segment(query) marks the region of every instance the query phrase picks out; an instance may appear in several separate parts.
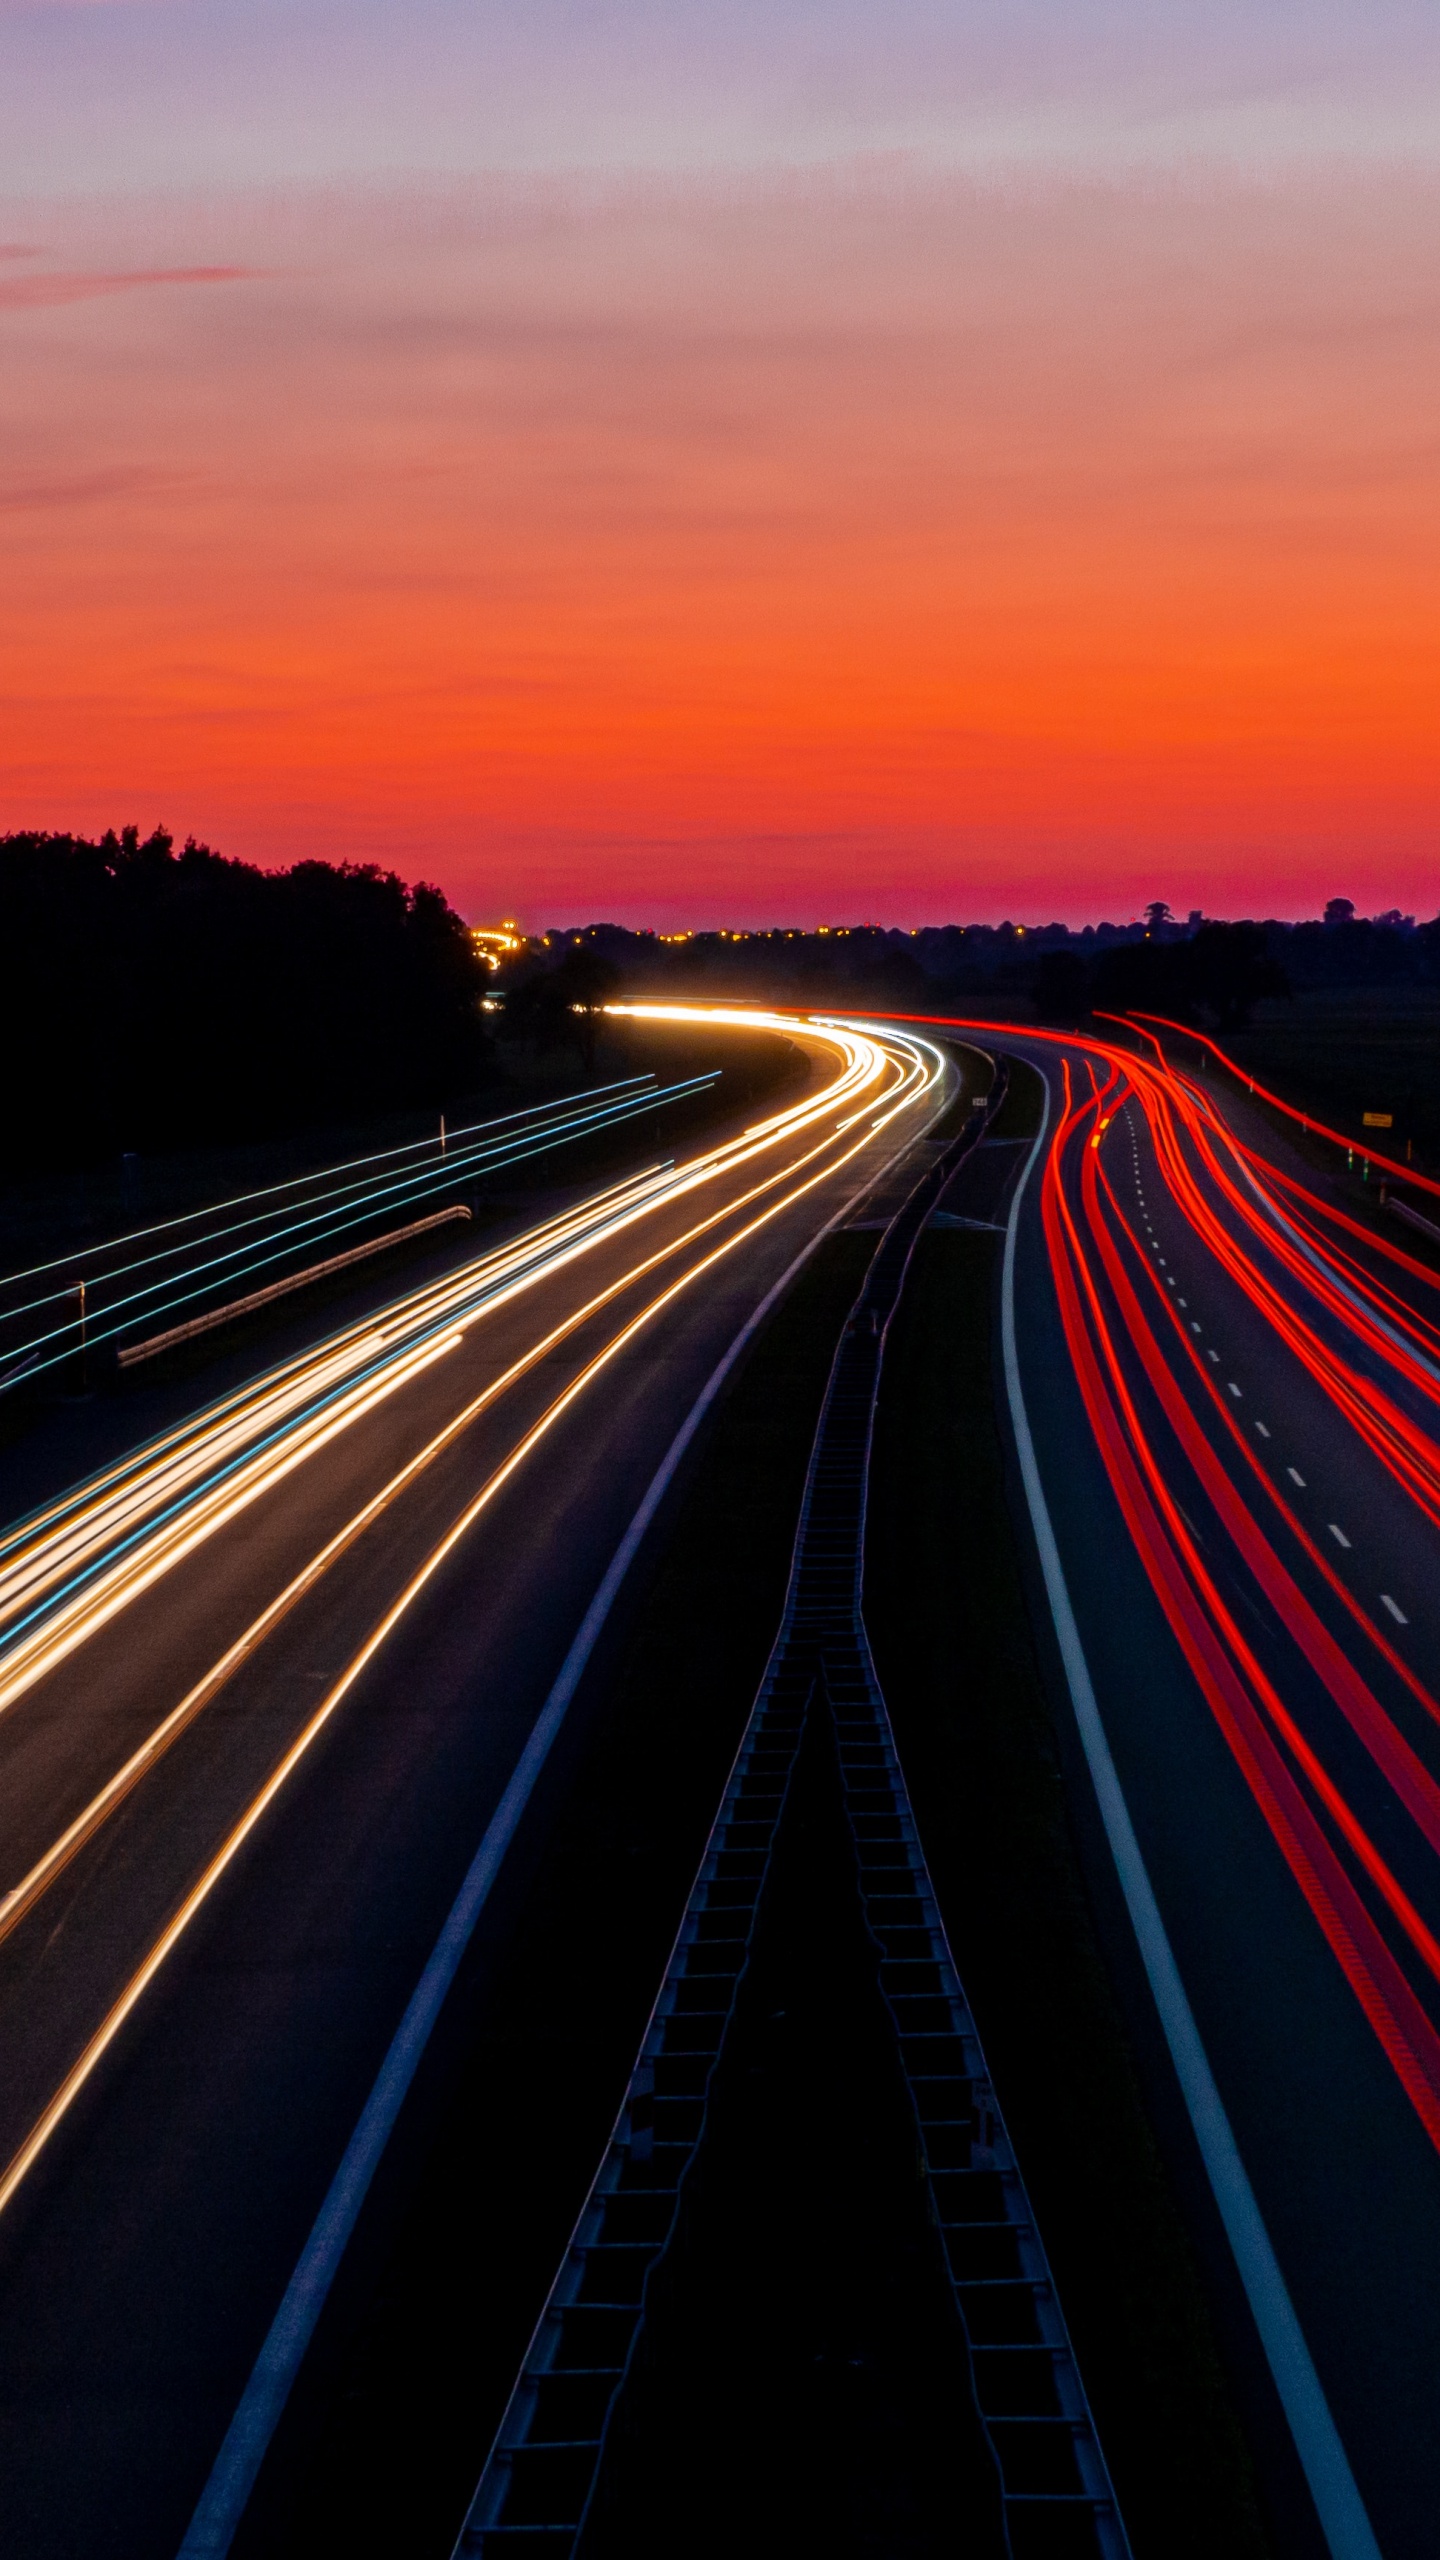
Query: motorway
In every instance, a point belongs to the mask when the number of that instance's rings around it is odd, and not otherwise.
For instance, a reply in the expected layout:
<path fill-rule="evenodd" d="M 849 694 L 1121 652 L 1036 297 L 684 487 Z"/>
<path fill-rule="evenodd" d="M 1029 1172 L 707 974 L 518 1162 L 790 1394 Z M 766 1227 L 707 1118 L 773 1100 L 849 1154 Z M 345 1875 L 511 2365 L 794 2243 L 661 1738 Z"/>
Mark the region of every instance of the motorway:
<path fill-rule="evenodd" d="M 1014 1389 L 1055 1547 L 1047 1584 L 1081 1737 L 1163 2024 L 1294 2446 L 1273 2469 L 1285 2548 L 1360 2560 L 1430 2560 L 1440 2503 L 1440 1278 L 1415 1255 L 1362 1221 L 1227 1080 L 1194 1072 L 1195 1048 L 1130 1031 L 1111 1042 L 970 1026 L 1038 1067 L 1049 1089 L 1048 1125 L 1012 1222 Z"/>
<path fill-rule="evenodd" d="M 625 1528 L 719 1358 L 794 1259 L 924 1132 L 955 1093 L 955 1071 L 922 1034 L 798 1024 L 748 1013 L 801 1041 L 813 1063 L 800 1100 L 677 1165 L 651 1169 L 444 1274 L 230 1393 L 0 1536 L 0 2325 L 0 2527 L 7 2548 L 43 2555 L 172 2553 L 405 2004 Z"/>
<path fill-rule="evenodd" d="M 813 1080 L 791 1111 L 482 1254 L 236 1391 L 0 1540 L 0 2165 L 0 2466 L 6 2544 L 34 2554 L 172 2554 L 392 2032 L 621 1534 L 716 1362 L 797 1253 L 929 1124 L 951 1090 L 921 1021 L 808 1031 Z M 1255 2325 L 1258 2421 L 1286 2553 L 1430 2560 L 1440 2494 L 1440 1281 L 1416 1252 L 1362 1220 L 1243 1098 L 1141 1029 L 1099 1039 L 946 1021 L 1039 1069 L 1049 1117 L 1011 1212 L 1011 1409 L 1077 1727 L 1161 2024 Z"/>

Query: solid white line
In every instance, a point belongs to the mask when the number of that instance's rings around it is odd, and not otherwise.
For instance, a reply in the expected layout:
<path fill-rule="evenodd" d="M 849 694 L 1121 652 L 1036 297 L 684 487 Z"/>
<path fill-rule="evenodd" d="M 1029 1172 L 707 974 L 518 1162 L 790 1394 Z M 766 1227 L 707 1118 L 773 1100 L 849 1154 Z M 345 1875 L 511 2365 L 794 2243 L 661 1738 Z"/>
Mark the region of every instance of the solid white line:
<path fill-rule="evenodd" d="M 1021 1201 L 1046 1136 L 1051 1111 L 1048 1077 L 1041 1126 L 1011 1204 L 1002 1275 L 1002 1347 L 1006 1388 L 1020 1469 L 1053 1621 L 1082 1743 L 1121 1886 L 1198 2145 L 1333 2560 L 1381 2560 L 1381 2555 L 1248 2178 L 1180 1976 L 1125 1800 L 1089 1674 L 1040 1477 L 1023 1398 L 1016 1348 L 1014 1301 L 1015 1246 Z"/>
<path fill-rule="evenodd" d="M 671 1443 L 599 1586 L 506 1787 L 381 2067 L 246 2385 L 176 2559 L 225 2560 L 381 2158 L 475 1926 L 624 1578 L 693 1438 L 736 1362 L 813 1253 L 880 1177 L 862 1185 L 797 1255 L 738 1332 Z"/>

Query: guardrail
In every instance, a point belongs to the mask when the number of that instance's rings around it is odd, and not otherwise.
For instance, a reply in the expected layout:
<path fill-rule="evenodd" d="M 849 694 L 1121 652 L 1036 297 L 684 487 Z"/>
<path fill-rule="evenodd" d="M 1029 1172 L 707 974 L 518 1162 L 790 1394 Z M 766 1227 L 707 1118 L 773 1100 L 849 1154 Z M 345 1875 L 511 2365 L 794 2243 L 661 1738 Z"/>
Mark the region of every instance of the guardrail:
<path fill-rule="evenodd" d="M 177 1324 L 135 1341 L 137 1332 L 183 1307 L 195 1312 L 180 1319 L 200 1332 L 242 1310 L 240 1301 L 224 1297 L 237 1283 L 269 1270 L 298 1287 L 303 1275 L 282 1272 L 309 1251 L 444 1193 L 473 1188 L 501 1168 L 541 1157 L 705 1089 L 716 1082 L 719 1070 L 660 1086 L 651 1074 L 630 1078 L 448 1131 L 441 1119 L 437 1136 L 352 1160 L 170 1219 L 0 1278 L 0 1394 L 70 1363 L 82 1367 L 101 1349 L 122 1369 L 183 1336 Z M 246 1303 L 262 1304 L 262 1291 L 251 1291 Z M 321 1266 L 309 1263 L 302 1272 L 318 1278 Z M 381 1241 L 366 1239 L 366 1249 L 383 1250 Z"/>
<path fill-rule="evenodd" d="M 250 1312 L 332 1274 L 429 1231 L 458 1222 L 470 1222 L 474 1213 L 467 1205 L 458 1204 L 385 1233 L 161 1333 L 117 1350 L 117 1365 L 122 1369 L 153 1358 L 174 1346 L 228 1324 Z"/>

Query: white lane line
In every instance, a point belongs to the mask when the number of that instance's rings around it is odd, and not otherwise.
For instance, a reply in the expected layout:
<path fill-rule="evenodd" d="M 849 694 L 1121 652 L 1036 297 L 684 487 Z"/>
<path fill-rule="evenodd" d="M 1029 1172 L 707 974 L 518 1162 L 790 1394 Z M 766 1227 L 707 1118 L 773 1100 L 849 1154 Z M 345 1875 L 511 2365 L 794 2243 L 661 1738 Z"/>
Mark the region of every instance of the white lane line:
<path fill-rule="evenodd" d="M 1331 1535 L 1343 1549 L 1349 1550 L 1352 1543 L 1336 1523 L 1332 1522 L 1327 1524 Z"/>
<path fill-rule="evenodd" d="M 1219 1365 L 1219 1354 L 1212 1347 L 1207 1350 L 1207 1356 L 1213 1364 Z"/>
<path fill-rule="evenodd" d="M 1264 1438 L 1268 1440 L 1271 1436 L 1268 1427 L 1261 1421 L 1257 1418 L 1255 1423 L 1255 1427 L 1258 1433 Z"/>
<path fill-rule="evenodd" d="M 619 1331 L 553 1400 L 430 1553 L 295 1739 L 157 1940 L 0 2177 L 0 2213 L 9 2202 L 166 1959 L 305 1754 L 401 1617 L 533 1448 L 599 1374 L 658 1313 L 698 1279 L 860 1154 L 869 1141 L 859 1137 L 838 1163 L 807 1178 L 679 1276 Z M 879 1179 L 879 1172 L 856 1188 L 845 1212 L 838 1212 L 820 1233 L 829 1233 Z M 813 1159 L 814 1149 L 790 1171 L 802 1170 Z"/>
<path fill-rule="evenodd" d="M 1192 1332 L 1198 1336 L 1202 1333 L 1202 1328 L 1199 1323 L 1192 1320 L 1191 1327 Z"/>
<path fill-rule="evenodd" d="M 1188 1303 L 1182 1296 L 1178 1300 L 1179 1306 L 1183 1309 L 1188 1309 Z"/>
<path fill-rule="evenodd" d="M 1242 1392 L 1237 1383 L 1233 1381 L 1227 1381 L 1229 1393 L 1237 1400 L 1241 1400 Z"/>
<path fill-rule="evenodd" d="M 90 1579 L 78 1594 L 72 1586 L 58 1616 L 47 1601 L 44 1622 L 7 1650 L 7 1690 L 13 1698 L 22 1652 L 28 1665 L 26 1684 L 52 1656 L 60 1624 L 69 1625 L 72 1645 L 95 1631 L 98 1593 L 136 1597 L 139 1548 L 111 1546 L 117 1521 L 129 1538 L 138 1518 L 154 1514 L 143 1546 L 152 1580 L 192 1550 L 198 1529 L 211 1536 L 226 1524 L 241 1486 L 269 1485 L 277 1460 L 298 1464 L 324 1442 L 314 1437 L 319 1415 L 329 1436 L 358 1422 L 374 1398 L 403 1382 L 404 1365 L 423 1354 L 402 1347 L 401 1368 L 393 1366 L 395 1341 L 419 1325 L 422 1340 L 436 1322 L 494 1310 L 611 1235 L 715 1177 L 724 1162 L 738 1165 L 780 1144 L 782 1128 L 808 1129 L 839 1092 L 855 1089 L 865 1043 L 838 1026 L 835 1044 L 856 1061 L 821 1097 L 761 1123 L 683 1166 L 654 1166 L 633 1180 L 583 1201 L 443 1281 L 391 1303 L 374 1325 L 346 1329 L 320 1357 L 307 1353 L 121 1461 L 0 1539 L 0 1602 L 8 1619 L 25 1589 L 50 1589 L 78 1554 Z M 297 1440 L 288 1428 L 278 1443 L 260 1427 L 265 1414 L 293 1412 L 297 1398 L 305 1408 Z M 213 1475 L 214 1460 L 248 1445 L 241 1477 Z M 901 1039 L 896 1045 L 917 1059 L 930 1045 Z M 371 1370 L 371 1346 L 387 1346 L 379 1372 Z M 186 1499 L 178 1513 L 171 1497 L 177 1482 Z M 196 1497 L 197 1469 L 206 1486 Z M 859 1082 L 864 1092 L 878 1070 Z"/>
<path fill-rule="evenodd" d="M 738 1359 L 822 1241 L 843 1222 L 868 1183 L 802 1249 L 747 1320 L 702 1390 L 662 1461 L 597 1591 L 511 1776 L 398 2028 L 252 2371 L 181 2546 L 178 2560 L 224 2560 L 384 2151 L 475 1925 L 623 1580 L 690 1444 Z"/>
<path fill-rule="evenodd" d="M 1382 2560 L 1376 2540 L 1244 2165 L 1179 1972 L 1124 1796 L 1088 1670 L 1042 1485 L 1024 1403 L 1016 1349 L 1014 1267 L 1019 1208 L 1050 1121 L 1050 1081 L 1039 1068 L 1046 1091 L 1040 1130 L 1013 1195 L 1002 1269 L 1002 1349 L 1006 1388 L 1021 1475 L 1076 1721 L 1117 1873 L 1192 2127 L 1332 2560 Z"/>
<path fill-rule="evenodd" d="M 1292 1465 L 1287 1467 L 1287 1473 L 1295 1484 L 1303 1490 L 1306 1486 L 1306 1481 L 1296 1468 Z"/>
<path fill-rule="evenodd" d="M 1381 1601 L 1396 1622 L 1403 1626 L 1408 1625 L 1408 1618 L 1388 1592 L 1380 1594 Z"/>

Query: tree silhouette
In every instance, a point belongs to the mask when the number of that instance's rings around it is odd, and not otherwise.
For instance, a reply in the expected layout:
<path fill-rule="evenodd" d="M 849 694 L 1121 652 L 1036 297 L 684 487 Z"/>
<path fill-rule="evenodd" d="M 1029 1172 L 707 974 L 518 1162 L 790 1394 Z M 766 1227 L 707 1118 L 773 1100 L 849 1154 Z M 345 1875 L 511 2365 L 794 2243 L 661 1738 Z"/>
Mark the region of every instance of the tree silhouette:
<path fill-rule="evenodd" d="M 0 1064 L 12 1102 L 0 1147 L 7 1168 L 78 1163 L 111 1153 L 263 1136 L 338 1117 L 443 1101 L 475 1090 L 491 1073 L 491 1047 L 477 1004 L 486 979 L 462 921 L 435 887 L 408 884 L 377 866 L 306 861 L 272 874 L 155 830 L 144 840 L 133 825 L 98 839 L 30 833 L 0 838 Z"/>

